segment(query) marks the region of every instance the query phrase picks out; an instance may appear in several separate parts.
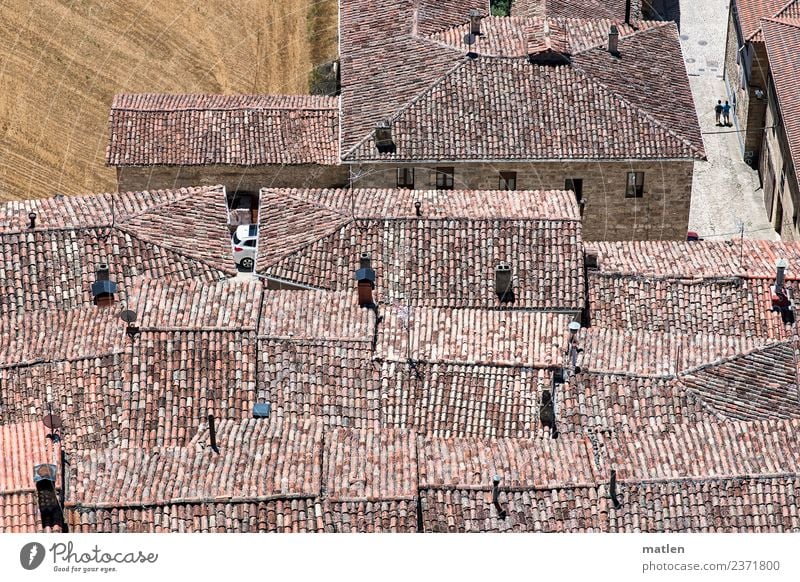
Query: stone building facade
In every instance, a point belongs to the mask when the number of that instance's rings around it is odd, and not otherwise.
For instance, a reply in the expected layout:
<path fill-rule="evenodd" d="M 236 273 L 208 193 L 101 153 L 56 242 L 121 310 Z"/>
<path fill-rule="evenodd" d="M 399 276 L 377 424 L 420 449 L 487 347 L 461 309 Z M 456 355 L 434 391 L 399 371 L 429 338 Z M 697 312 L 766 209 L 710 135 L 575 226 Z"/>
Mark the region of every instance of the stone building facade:
<path fill-rule="evenodd" d="M 419 190 L 448 189 L 491 190 L 510 188 L 521 190 L 573 190 L 581 208 L 583 235 L 586 240 L 684 240 L 687 233 L 694 163 L 685 161 L 641 162 L 582 162 L 566 161 L 562 162 L 496 163 L 489 164 L 449 163 L 422 166 L 404 165 L 353 165 L 350 169 L 352 186 L 362 188 L 385 188 L 412 187 Z M 632 173 L 642 186 L 627 187 Z M 409 170 L 413 171 L 413 184 L 408 183 Z M 452 182 L 447 178 L 452 169 Z"/>

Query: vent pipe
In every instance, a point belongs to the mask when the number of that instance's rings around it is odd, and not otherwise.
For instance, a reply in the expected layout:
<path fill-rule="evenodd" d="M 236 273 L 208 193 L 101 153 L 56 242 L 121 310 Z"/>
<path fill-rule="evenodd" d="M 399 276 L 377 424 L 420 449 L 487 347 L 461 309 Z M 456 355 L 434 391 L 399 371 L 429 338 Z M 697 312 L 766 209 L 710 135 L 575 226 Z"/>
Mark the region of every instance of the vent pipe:
<path fill-rule="evenodd" d="M 617 25 L 612 25 L 609 33 L 608 40 L 608 49 L 609 53 L 615 56 L 619 56 L 619 50 L 618 46 L 619 38 L 619 33 Z"/>
<path fill-rule="evenodd" d="M 208 417 L 209 428 L 210 444 L 211 449 L 216 453 L 219 454 L 219 450 L 217 445 L 215 423 L 215 419 L 213 414 L 209 414 Z"/>
<path fill-rule="evenodd" d="M 33 230 L 34 228 L 35 230 L 35 226 L 37 215 L 35 212 L 31 212 L 28 214 L 29 222 L 29 229 Z"/>
<path fill-rule="evenodd" d="M 611 471 L 610 486 L 610 496 L 615 509 L 621 509 L 621 504 L 617 496 L 616 479 L 616 470 L 612 469 Z"/>
<path fill-rule="evenodd" d="M 421 202 L 419 201 L 415 201 L 414 204 L 415 209 L 417 218 L 422 216 L 421 207 Z"/>
<path fill-rule="evenodd" d="M 360 307 L 372 307 L 375 305 L 373 297 L 373 290 L 375 289 L 376 273 L 371 267 L 371 260 L 368 254 L 365 252 L 360 255 L 360 266 L 354 275 L 358 283 L 358 299 Z"/>

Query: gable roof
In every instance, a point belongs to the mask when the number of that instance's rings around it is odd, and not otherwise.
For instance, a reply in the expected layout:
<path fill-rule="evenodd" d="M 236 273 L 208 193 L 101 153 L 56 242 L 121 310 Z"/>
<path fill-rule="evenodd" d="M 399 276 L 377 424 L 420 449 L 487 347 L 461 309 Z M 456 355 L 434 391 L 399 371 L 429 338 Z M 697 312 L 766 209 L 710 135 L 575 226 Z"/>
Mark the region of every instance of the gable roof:
<path fill-rule="evenodd" d="M 114 166 L 181 165 L 221 165 L 250 166 L 268 164 L 306 164 L 337 165 L 339 161 L 338 145 L 339 115 L 338 98 L 306 95 L 263 95 L 257 96 L 133 94 L 123 94 L 115 97 L 111 107 L 110 120 L 110 136 L 106 154 L 107 164 Z"/>
<path fill-rule="evenodd" d="M 781 114 L 781 119 L 787 139 L 796 179 L 800 188 L 800 119 L 796 113 L 800 107 L 800 89 L 797 84 L 800 67 L 797 57 L 800 52 L 800 0 L 797 5 L 795 18 L 787 21 L 769 20 L 762 21 L 771 74 L 774 84 Z"/>
<path fill-rule="evenodd" d="M 468 17 L 468 6 L 450 10 L 446 25 L 437 30 L 421 25 L 420 14 L 428 12 L 427 2 L 394 4 L 394 9 L 382 0 L 366 9 L 365 0 L 347 0 L 342 3 L 342 160 L 355 162 L 398 161 L 597 159 L 705 159 L 703 145 L 674 23 L 645 23 L 638 32 L 623 25 L 619 42 L 621 57 L 610 55 L 606 49 L 607 35 L 594 20 L 552 20 L 552 35 L 538 38 L 544 23 L 531 18 L 485 17 L 482 26 L 485 33 L 469 49 L 480 56 L 468 59 L 462 32 Z M 561 32 L 570 39 L 572 58 L 563 58 L 564 66 L 544 66 L 527 63 L 529 46 L 517 50 L 520 38 L 536 46 L 560 37 Z M 378 153 L 372 133 L 377 123 L 388 120 L 396 147 L 393 153 Z M 648 96 L 670 95 L 670 99 L 645 99 L 638 94 L 644 85 Z M 597 71 L 622 64 L 618 73 L 600 76 Z M 375 29 L 392 31 L 391 42 L 374 34 Z M 372 17 L 373 30 L 363 24 Z"/>
<path fill-rule="evenodd" d="M 438 192 L 357 190 L 262 191 L 257 272 L 277 280 L 331 290 L 356 290 L 353 278 L 362 253 L 368 253 L 377 276 L 375 298 L 381 304 L 399 302 L 417 306 L 578 311 L 583 307 L 582 260 L 580 255 L 581 227 L 573 194 L 566 192 L 514 192 L 462 191 Z M 513 270 L 514 302 L 500 302 L 494 288 L 495 268 L 505 261 Z M 416 216 L 413 201 L 421 202 L 421 216 Z"/>
<path fill-rule="evenodd" d="M 735 5 L 742 33 L 746 41 L 763 42 L 762 19 L 768 18 L 791 17 L 796 14 L 800 6 L 800 0 L 735 0 Z"/>

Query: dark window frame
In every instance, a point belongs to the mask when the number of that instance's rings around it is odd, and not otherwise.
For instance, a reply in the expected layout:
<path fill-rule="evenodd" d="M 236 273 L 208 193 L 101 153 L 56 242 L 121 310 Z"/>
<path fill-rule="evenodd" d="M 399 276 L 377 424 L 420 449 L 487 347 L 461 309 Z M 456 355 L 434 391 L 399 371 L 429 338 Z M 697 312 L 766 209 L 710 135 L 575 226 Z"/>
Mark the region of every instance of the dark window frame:
<path fill-rule="evenodd" d="M 435 169 L 436 173 L 436 190 L 454 190 L 454 167 L 438 167 Z"/>
<path fill-rule="evenodd" d="M 627 173 L 626 179 L 625 198 L 642 198 L 644 193 L 644 171 L 632 171 Z M 632 183 L 631 176 L 635 176 Z"/>
<path fill-rule="evenodd" d="M 515 191 L 517 188 L 517 171 L 499 171 L 499 190 L 511 191 Z"/>
<path fill-rule="evenodd" d="M 413 166 L 412 168 L 398 168 L 397 173 L 396 180 L 397 188 L 402 189 L 414 189 L 415 179 L 415 174 Z"/>

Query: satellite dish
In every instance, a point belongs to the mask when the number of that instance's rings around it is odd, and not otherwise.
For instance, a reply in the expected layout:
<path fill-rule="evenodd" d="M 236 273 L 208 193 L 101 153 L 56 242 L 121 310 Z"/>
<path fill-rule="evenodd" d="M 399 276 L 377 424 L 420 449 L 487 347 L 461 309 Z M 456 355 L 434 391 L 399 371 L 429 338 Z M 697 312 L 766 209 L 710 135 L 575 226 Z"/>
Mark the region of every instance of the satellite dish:
<path fill-rule="evenodd" d="M 63 424 L 61 418 L 57 415 L 49 413 L 43 417 L 42 421 L 46 428 L 53 430 L 57 430 L 62 428 Z"/>
<path fill-rule="evenodd" d="M 134 311 L 125 309 L 120 314 L 120 319 L 129 324 L 131 324 L 136 321 L 137 317 L 137 313 Z"/>
<path fill-rule="evenodd" d="M 469 33 L 464 36 L 464 43 L 469 46 L 473 45 L 476 41 L 476 36 L 470 33 Z"/>

